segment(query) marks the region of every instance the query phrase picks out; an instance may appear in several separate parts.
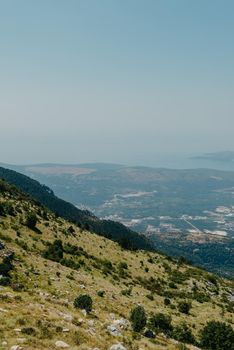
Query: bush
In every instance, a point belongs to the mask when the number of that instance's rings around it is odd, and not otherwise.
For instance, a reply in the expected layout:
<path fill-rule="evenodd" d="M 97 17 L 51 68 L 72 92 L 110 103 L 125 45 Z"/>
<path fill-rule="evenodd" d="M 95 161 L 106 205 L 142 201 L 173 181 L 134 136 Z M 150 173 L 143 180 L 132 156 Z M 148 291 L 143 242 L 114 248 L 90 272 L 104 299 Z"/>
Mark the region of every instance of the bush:
<path fill-rule="evenodd" d="M 171 317 L 162 313 L 158 313 L 153 315 L 152 315 L 149 320 L 149 324 L 151 328 L 155 331 L 161 331 L 166 334 L 170 334 L 173 328 L 171 322 Z"/>
<path fill-rule="evenodd" d="M 124 270 L 128 269 L 128 266 L 126 262 L 121 262 L 118 264 L 118 268 L 121 269 L 126 269 Z"/>
<path fill-rule="evenodd" d="M 9 286 L 11 284 L 11 280 L 10 277 L 0 277 L 0 286 Z"/>
<path fill-rule="evenodd" d="M 179 302 L 178 306 L 178 310 L 182 313 L 187 314 L 189 314 L 189 312 L 191 308 L 191 303 L 184 301 L 180 301 L 182 302 Z"/>
<path fill-rule="evenodd" d="M 206 325 L 201 332 L 200 336 L 201 340 L 200 338 L 201 347 L 208 350 L 234 350 L 234 331 L 231 326 L 221 322 L 213 321 L 209 321 Z"/>
<path fill-rule="evenodd" d="M 31 229 L 35 229 L 37 222 L 37 216 L 33 213 L 29 213 L 26 218 L 26 226 L 30 228 Z"/>
<path fill-rule="evenodd" d="M 55 240 L 48 248 L 43 254 L 43 258 L 44 257 L 47 259 L 58 262 L 63 259 L 63 248 L 62 241 L 60 240 Z"/>
<path fill-rule="evenodd" d="M 36 335 L 36 332 L 34 328 L 30 327 L 25 327 L 21 329 L 21 331 L 23 334 L 32 335 Z"/>
<path fill-rule="evenodd" d="M 91 312 L 92 310 L 92 300 L 90 296 L 88 295 L 81 295 L 75 299 L 74 302 L 74 307 L 77 308 L 86 310 L 86 312 Z"/>
<path fill-rule="evenodd" d="M 175 327 L 173 331 L 173 338 L 181 342 L 192 344 L 196 343 L 195 342 L 195 339 L 190 328 L 188 327 L 186 323 L 182 323 L 182 324 Z"/>
<path fill-rule="evenodd" d="M 142 331 L 145 326 L 147 321 L 147 317 L 144 308 L 141 306 L 136 306 L 131 312 L 130 316 L 130 320 L 132 324 L 132 327 L 135 332 L 139 332 Z"/>
<path fill-rule="evenodd" d="M 165 298 L 164 301 L 164 305 L 167 306 L 171 304 L 171 302 L 169 298 Z"/>
<path fill-rule="evenodd" d="M 105 293 L 105 291 L 101 290 L 97 292 L 97 295 L 100 297 L 104 297 Z"/>
<path fill-rule="evenodd" d="M 0 263 L 0 275 L 2 275 L 4 277 L 9 277 L 9 273 L 13 268 L 13 263 L 12 265 L 13 258 L 13 254 L 10 255 L 3 258 L 2 263 Z"/>

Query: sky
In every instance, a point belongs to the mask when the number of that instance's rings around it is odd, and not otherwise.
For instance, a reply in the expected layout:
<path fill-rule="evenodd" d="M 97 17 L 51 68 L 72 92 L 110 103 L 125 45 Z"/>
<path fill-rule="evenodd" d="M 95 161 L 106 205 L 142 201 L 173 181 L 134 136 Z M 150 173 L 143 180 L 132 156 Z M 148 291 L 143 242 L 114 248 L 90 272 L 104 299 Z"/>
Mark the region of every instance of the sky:
<path fill-rule="evenodd" d="M 153 162 L 157 155 L 178 154 L 196 154 L 234 149 L 234 23 L 233 19 L 234 1 L 229 0 L 33 0 L 0 0 L 0 162 L 20 164 L 47 162 L 57 163 L 110 162 L 143 164 Z"/>

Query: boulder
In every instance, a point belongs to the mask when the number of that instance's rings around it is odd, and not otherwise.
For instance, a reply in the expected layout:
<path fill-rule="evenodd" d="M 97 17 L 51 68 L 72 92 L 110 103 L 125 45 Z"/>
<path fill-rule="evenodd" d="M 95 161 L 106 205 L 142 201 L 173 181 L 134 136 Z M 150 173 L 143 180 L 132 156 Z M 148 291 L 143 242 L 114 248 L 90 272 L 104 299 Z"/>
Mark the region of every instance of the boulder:
<path fill-rule="evenodd" d="M 107 325 L 107 330 L 111 335 L 115 336 L 119 336 L 121 335 L 121 331 L 114 325 L 109 325 L 108 327 Z"/>
<path fill-rule="evenodd" d="M 149 330 L 146 330 L 144 334 L 145 337 L 147 338 L 154 339 L 156 337 L 153 331 Z"/>
<path fill-rule="evenodd" d="M 116 344 L 115 344 L 110 347 L 109 350 L 127 350 L 127 348 L 120 343 Z"/>
<path fill-rule="evenodd" d="M 70 346 L 66 343 L 63 341 L 56 341 L 55 346 L 58 348 L 69 348 Z"/>

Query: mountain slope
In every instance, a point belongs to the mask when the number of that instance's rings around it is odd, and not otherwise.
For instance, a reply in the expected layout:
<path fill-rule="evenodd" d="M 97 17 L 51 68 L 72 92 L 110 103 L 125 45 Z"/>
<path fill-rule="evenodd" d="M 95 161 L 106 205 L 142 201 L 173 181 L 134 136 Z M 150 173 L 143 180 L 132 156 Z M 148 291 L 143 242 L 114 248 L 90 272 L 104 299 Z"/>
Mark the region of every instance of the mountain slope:
<path fill-rule="evenodd" d="M 122 249 L 118 244 L 98 235 L 76 227 L 69 222 L 57 217 L 5 182 L 0 181 L 0 271 L 3 276 L 0 280 L 1 321 L 0 330 L 0 338 L 3 348 L 10 348 L 17 345 L 28 350 L 35 349 L 39 350 L 54 349 L 65 343 L 73 350 L 98 348 L 106 350 L 115 344 L 122 344 L 122 349 L 174 350 L 185 349 L 181 344 L 173 339 L 178 337 L 180 326 L 183 321 L 197 341 L 199 341 L 199 332 L 209 320 L 223 321 L 233 327 L 234 317 L 232 300 L 234 284 L 199 269 L 186 265 L 184 261 L 177 261 L 156 253 L 140 251 L 135 252 Z M 144 327 L 152 329 L 157 338 L 150 339 L 140 333 L 134 333 L 129 322 L 130 311 L 139 304 L 143 306 L 148 317 L 160 313 L 166 316 L 171 326 L 166 323 L 155 328 L 150 324 Z M 80 295 L 89 295 L 93 302 L 91 314 L 74 307 L 74 299 Z M 191 307 L 187 314 L 182 307 L 186 300 Z M 187 345 L 187 349 L 196 349 L 191 345 Z"/>
<path fill-rule="evenodd" d="M 85 227 L 94 232 L 112 239 L 129 248 L 137 249 L 136 248 L 149 250 L 153 249 L 148 240 L 142 235 L 138 234 L 119 223 L 109 220 L 100 220 L 88 211 L 80 210 L 73 205 L 55 196 L 52 190 L 36 181 L 24 175 L 14 171 L 0 167 L 0 177 L 17 186 L 23 191 L 58 215 L 79 225 Z"/>

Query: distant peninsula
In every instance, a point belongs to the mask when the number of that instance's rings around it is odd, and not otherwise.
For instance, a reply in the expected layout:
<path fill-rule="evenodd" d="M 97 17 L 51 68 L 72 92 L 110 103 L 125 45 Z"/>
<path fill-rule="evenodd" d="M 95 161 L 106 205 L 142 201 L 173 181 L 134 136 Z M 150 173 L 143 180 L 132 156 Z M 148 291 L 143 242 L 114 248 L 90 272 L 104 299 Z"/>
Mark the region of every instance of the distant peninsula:
<path fill-rule="evenodd" d="M 191 157 L 191 159 L 201 159 L 214 161 L 233 162 L 234 162 L 234 151 L 220 151 L 222 152 L 207 153 L 203 154 L 203 155 Z"/>

